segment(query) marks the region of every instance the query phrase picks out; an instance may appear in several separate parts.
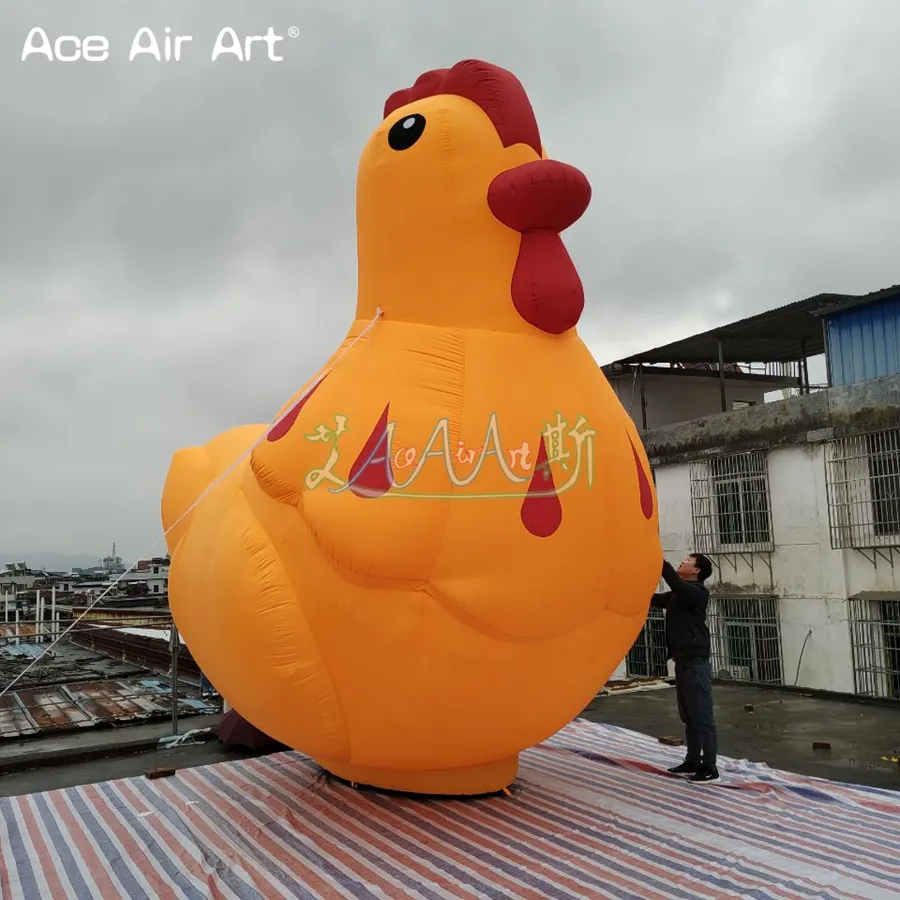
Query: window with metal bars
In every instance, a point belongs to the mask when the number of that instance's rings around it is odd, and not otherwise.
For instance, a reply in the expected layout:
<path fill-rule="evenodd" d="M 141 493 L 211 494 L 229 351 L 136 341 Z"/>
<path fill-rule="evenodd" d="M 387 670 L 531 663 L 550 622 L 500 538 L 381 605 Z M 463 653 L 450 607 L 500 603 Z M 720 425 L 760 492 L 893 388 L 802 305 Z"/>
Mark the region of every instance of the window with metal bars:
<path fill-rule="evenodd" d="M 849 618 L 856 694 L 882 698 L 900 699 L 900 600 L 863 595 L 849 599 Z"/>
<path fill-rule="evenodd" d="M 833 548 L 864 548 L 900 546 L 900 428 L 832 440 L 825 445 L 826 483 L 831 541 Z"/>
<path fill-rule="evenodd" d="M 869 476 L 871 485 L 873 520 L 875 534 L 880 536 L 900 534 L 900 430 L 893 430 L 866 435 Z"/>
<path fill-rule="evenodd" d="M 775 685 L 783 684 L 781 637 L 777 598 L 773 596 L 711 596 L 708 616 L 712 646 L 711 661 L 714 674 L 736 680 Z"/>
<path fill-rule="evenodd" d="M 725 455 L 691 463 L 690 477 L 695 545 L 697 552 L 710 553 L 733 551 L 748 552 L 769 550 L 773 549 L 767 462 L 765 451 L 752 451 L 746 453 Z"/>
<path fill-rule="evenodd" d="M 668 674 L 667 651 L 665 632 L 665 614 L 663 610 L 651 609 L 647 620 L 640 634 L 626 657 L 626 675 L 630 678 L 663 678 Z"/>

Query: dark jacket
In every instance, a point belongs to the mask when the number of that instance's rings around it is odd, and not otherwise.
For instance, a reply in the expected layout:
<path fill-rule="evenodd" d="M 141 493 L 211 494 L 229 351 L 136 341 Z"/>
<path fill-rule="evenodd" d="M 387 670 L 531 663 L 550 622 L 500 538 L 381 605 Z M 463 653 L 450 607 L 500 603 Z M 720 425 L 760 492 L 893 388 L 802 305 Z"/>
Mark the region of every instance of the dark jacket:
<path fill-rule="evenodd" d="M 669 563 L 664 562 L 662 576 L 671 590 L 665 593 L 653 595 L 650 606 L 666 610 L 666 636 L 669 658 L 677 661 L 692 658 L 710 659 L 710 633 L 707 622 L 707 611 L 710 593 L 702 583 L 684 581 Z"/>

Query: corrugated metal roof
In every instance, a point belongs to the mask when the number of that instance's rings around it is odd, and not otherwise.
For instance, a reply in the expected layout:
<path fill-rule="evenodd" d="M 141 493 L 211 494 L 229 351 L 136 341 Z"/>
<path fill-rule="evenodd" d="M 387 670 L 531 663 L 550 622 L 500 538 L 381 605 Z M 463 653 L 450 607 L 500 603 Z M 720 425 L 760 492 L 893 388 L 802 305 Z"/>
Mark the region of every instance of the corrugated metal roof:
<path fill-rule="evenodd" d="M 719 343 L 721 339 L 724 363 L 732 363 L 796 361 L 804 357 L 811 357 L 825 352 L 824 330 L 820 316 L 851 307 L 872 304 L 891 296 L 900 294 L 900 287 L 895 286 L 864 295 L 822 294 L 780 307 L 673 342 L 667 345 L 642 352 L 614 361 L 620 363 L 690 363 L 703 362 L 718 365 Z"/>
<path fill-rule="evenodd" d="M 8 693 L 0 697 L 0 740 L 9 737 L 18 737 L 36 733 L 38 729 L 32 719 L 25 713 L 15 693 Z"/>
<path fill-rule="evenodd" d="M 732 363 L 797 361 L 803 356 L 814 356 L 824 352 L 824 339 L 822 323 L 813 313 L 837 295 L 820 295 L 753 316 L 663 346 L 632 355 L 616 361 L 622 363 L 684 363 L 705 362 L 717 365 L 719 360 L 719 340 L 722 342 L 723 362 Z"/>
<path fill-rule="evenodd" d="M 44 655 L 45 646 L 33 643 L 22 643 L 20 644 L 10 644 L 3 647 L 3 652 L 13 656 L 25 656 L 33 658 L 39 658 Z"/>
<path fill-rule="evenodd" d="M 17 625 L 8 623 L 0 625 L 0 636 L 5 637 L 16 637 L 18 628 L 18 635 L 21 637 L 27 637 L 34 636 L 35 632 L 35 627 L 33 623 L 27 624 L 22 622 Z"/>
<path fill-rule="evenodd" d="M 0 698 L 0 739 L 18 738 L 43 732 L 88 728 L 103 723 L 119 723 L 131 720 L 169 715 L 171 711 L 171 689 L 168 683 L 159 679 L 148 678 L 130 680 L 83 682 L 74 684 L 31 687 L 8 693 Z M 215 712 L 215 707 L 195 698 L 179 698 L 179 714 Z"/>
<path fill-rule="evenodd" d="M 853 296 L 841 296 L 825 304 L 813 312 L 816 315 L 828 318 L 854 308 L 868 306 L 892 298 L 900 297 L 900 285 L 895 285 L 863 295 Z"/>

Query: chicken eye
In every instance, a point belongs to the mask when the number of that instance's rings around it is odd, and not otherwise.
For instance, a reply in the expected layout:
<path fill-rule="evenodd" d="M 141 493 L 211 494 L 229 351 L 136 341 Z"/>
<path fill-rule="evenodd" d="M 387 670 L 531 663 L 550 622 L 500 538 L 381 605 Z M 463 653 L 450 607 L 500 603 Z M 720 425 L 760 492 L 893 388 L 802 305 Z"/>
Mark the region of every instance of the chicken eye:
<path fill-rule="evenodd" d="M 426 119 L 421 114 L 413 114 L 397 121 L 388 132 L 388 143 L 391 149 L 398 151 L 406 150 L 413 146 L 423 134 L 426 124 Z"/>

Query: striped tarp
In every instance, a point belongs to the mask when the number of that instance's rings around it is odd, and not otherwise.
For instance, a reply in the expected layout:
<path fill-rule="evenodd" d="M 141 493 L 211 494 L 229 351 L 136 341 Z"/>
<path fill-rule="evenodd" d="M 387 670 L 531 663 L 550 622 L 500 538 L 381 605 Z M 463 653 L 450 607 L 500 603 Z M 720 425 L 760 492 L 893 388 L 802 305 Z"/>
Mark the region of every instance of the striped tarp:
<path fill-rule="evenodd" d="M 763 765 L 723 761 L 728 776 L 722 785 L 695 787 L 661 773 L 679 757 L 678 751 L 622 729 L 578 721 L 523 757 L 521 775 L 511 795 L 471 801 L 421 800 L 356 790 L 325 777 L 310 760 L 291 753 L 180 771 L 174 778 L 152 780 L 137 778 L 0 800 L 0 896 L 5 900 L 190 898 L 472 898 L 698 900 L 705 898 L 880 900 L 900 896 L 900 794 L 777 773 Z"/>

